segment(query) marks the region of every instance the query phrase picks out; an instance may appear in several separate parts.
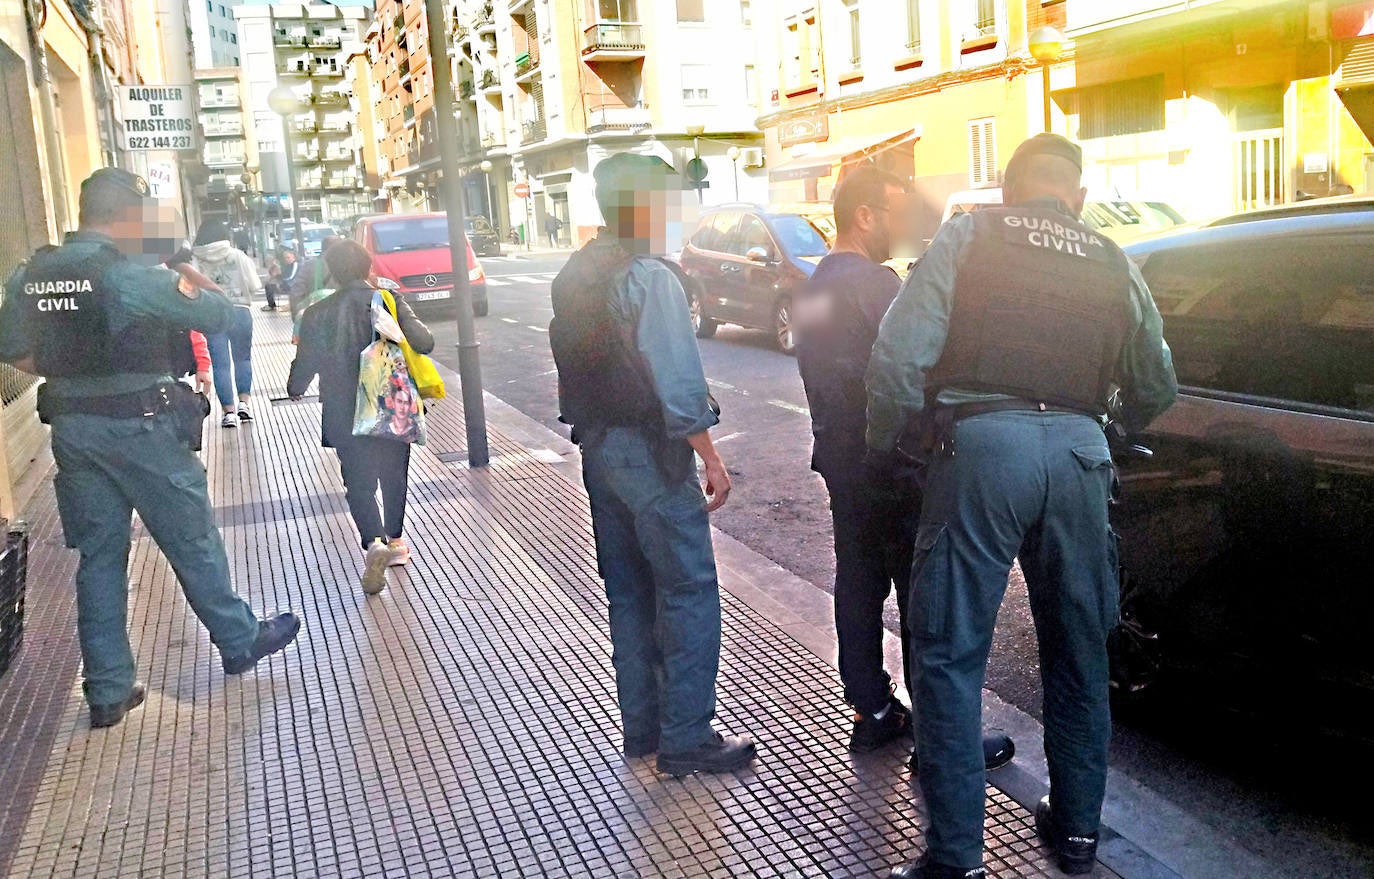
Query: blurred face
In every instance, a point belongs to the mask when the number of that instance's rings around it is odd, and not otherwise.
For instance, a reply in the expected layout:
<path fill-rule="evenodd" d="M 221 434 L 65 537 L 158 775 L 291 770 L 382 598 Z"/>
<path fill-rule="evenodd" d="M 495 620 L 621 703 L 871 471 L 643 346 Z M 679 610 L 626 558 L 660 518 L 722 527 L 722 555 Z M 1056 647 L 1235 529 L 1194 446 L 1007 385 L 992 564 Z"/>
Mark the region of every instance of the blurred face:
<path fill-rule="evenodd" d="M 182 247 L 183 235 L 180 212 L 171 204 L 153 200 L 146 200 L 141 203 L 126 207 L 104 230 L 114 241 L 116 248 L 136 262 L 150 266 L 159 264 Z"/>
<path fill-rule="evenodd" d="M 674 188 L 665 188 L 662 180 L 646 181 L 645 188 L 624 193 L 614 221 L 608 220 L 608 224 L 627 251 L 642 255 L 660 255 L 681 250 L 687 231 L 695 227 L 699 206 L 697 195 Z"/>
<path fill-rule="evenodd" d="M 283 257 L 284 261 L 288 264 L 294 263 L 296 256 L 295 251 L 288 250 L 283 253 Z"/>
<path fill-rule="evenodd" d="M 912 227 L 910 214 L 913 204 L 908 194 L 897 186 L 886 186 L 884 203 L 860 205 L 855 214 L 855 227 L 867 253 L 874 262 L 883 262 L 891 258 L 895 253 L 906 254 Z"/>

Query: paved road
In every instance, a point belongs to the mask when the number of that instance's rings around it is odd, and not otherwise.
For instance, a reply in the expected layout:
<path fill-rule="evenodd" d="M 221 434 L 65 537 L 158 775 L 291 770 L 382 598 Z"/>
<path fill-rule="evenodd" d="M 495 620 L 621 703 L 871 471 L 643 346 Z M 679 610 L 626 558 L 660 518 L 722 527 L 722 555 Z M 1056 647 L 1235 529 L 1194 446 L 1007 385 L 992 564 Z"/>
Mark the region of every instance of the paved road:
<path fill-rule="evenodd" d="M 1273 869 L 1269 875 L 1301 877 L 1374 875 L 1374 830 L 1361 819 L 1366 787 L 1374 777 L 1342 747 L 1316 746 L 1274 729 L 1273 718 L 1242 716 L 1203 704 L 1186 706 L 1167 721 L 1130 724 L 1118 721 L 1113 747 L 1113 767 L 1252 851 Z M 828 512 L 823 484 L 808 468 L 810 441 L 806 402 L 794 360 L 774 351 L 769 334 L 727 326 L 700 345 L 706 372 L 724 411 L 715 436 L 736 484 L 729 504 L 712 518 L 715 526 L 804 579 L 830 591 L 833 569 Z M 556 383 L 546 330 L 551 314 L 547 286 L 564 257 L 483 259 L 490 282 L 491 315 L 478 323 L 485 387 L 532 418 L 566 435 L 566 428 L 557 422 Z M 988 676 L 989 689 L 1038 718 L 1040 695 L 1034 632 L 1019 571 L 1014 573 L 999 621 Z M 456 369 L 456 332 L 451 322 L 434 323 L 440 358 Z M 895 632 L 895 610 L 889 601 L 888 624 Z"/>

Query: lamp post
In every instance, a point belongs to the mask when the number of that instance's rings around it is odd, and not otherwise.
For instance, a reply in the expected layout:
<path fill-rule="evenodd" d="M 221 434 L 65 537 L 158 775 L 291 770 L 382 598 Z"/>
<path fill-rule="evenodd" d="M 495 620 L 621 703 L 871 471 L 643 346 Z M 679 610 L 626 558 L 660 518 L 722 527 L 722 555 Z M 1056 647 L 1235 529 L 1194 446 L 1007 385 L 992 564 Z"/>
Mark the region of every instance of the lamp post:
<path fill-rule="evenodd" d="M 289 86 L 282 84 L 272 89 L 266 98 L 270 109 L 281 117 L 285 160 L 288 186 L 295 232 L 295 249 L 298 263 L 302 261 L 304 256 L 304 245 L 296 183 L 296 177 L 292 151 L 292 143 L 289 128 L 289 119 L 302 108 L 294 92 Z"/>
<path fill-rule="evenodd" d="M 484 175 L 486 194 L 488 219 L 499 236 L 500 226 L 496 219 L 496 209 L 494 193 L 491 177 L 491 172 L 494 164 L 489 160 L 484 160 L 478 165 Z"/>
<path fill-rule="evenodd" d="M 741 152 L 738 146 L 732 145 L 727 149 L 726 153 L 727 157 L 731 160 L 733 167 L 734 197 L 737 203 L 739 199 L 738 162 Z"/>
<path fill-rule="evenodd" d="M 1033 58 L 1040 63 L 1042 71 L 1042 81 L 1044 124 L 1043 131 L 1050 132 L 1052 125 L 1051 113 L 1050 78 L 1050 67 L 1061 58 L 1065 39 L 1063 35 L 1053 27 L 1046 26 L 1038 29 L 1029 35 L 1028 48 Z"/>
<path fill-rule="evenodd" d="M 263 255 L 262 243 L 260 239 L 260 219 L 261 194 L 257 191 L 256 178 L 259 168 L 256 164 L 247 164 L 239 178 L 245 187 L 245 203 L 249 206 L 251 213 L 252 238 L 254 255 L 260 259 Z"/>

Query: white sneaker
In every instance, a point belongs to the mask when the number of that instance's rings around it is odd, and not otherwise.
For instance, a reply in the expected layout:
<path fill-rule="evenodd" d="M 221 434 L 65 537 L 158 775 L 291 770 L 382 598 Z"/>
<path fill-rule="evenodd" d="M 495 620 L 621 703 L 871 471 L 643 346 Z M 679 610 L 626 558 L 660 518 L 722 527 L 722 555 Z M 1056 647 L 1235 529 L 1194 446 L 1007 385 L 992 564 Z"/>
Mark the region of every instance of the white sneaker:
<path fill-rule="evenodd" d="M 238 405 L 237 417 L 242 421 L 252 421 L 253 417 L 245 401 L 240 401 Z"/>
<path fill-rule="evenodd" d="M 239 418 L 236 412 L 230 411 L 224 413 L 220 423 L 222 428 L 237 428 L 239 425 Z"/>
<path fill-rule="evenodd" d="M 368 548 L 365 555 L 365 567 L 361 582 L 362 591 L 366 594 L 374 595 L 384 591 L 386 584 L 386 569 L 389 565 L 392 554 L 385 541 L 378 538 Z"/>
<path fill-rule="evenodd" d="M 390 566 L 403 566 L 409 564 L 411 557 L 411 550 L 405 539 L 399 537 L 388 541 L 387 545 L 392 554 L 391 559 L 388 564 Z"/>

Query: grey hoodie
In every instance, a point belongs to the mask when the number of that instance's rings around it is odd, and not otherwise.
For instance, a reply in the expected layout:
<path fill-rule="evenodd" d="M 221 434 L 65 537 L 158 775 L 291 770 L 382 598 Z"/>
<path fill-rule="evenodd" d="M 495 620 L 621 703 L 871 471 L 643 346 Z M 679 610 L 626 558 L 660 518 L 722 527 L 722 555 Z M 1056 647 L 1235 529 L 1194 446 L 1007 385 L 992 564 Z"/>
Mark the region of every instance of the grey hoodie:
<path fill-rule="evenodd" d="M 236 306 L 247 307 L 251 305 L 253 296 L 262 292 L 264 288 L 252 259 L 225 240 L 193 247 L 194 266 L 221 287 L 226 297 Z"/>

